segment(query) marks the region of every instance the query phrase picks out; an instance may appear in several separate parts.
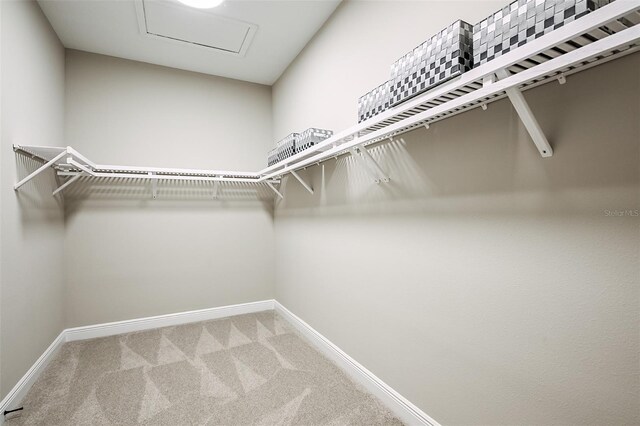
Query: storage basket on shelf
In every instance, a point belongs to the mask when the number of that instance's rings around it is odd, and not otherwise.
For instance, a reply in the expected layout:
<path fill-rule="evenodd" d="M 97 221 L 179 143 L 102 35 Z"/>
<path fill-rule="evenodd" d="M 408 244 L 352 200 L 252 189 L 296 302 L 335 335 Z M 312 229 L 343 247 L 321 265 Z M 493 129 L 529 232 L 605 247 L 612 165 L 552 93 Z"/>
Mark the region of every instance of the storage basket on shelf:
<path fill-rule="evenodd" d="M 614 0 L 517 0 L 483 20 L 474 26 L 473 41 L 474 67 L 485 63 L 560 27 Z"/>
<path fill-rule="evenodd" d="M 359 123 L 367 120 L 390 108 L 390 100 L 391 92 L 390 94 L 391 81 L 387 81 L 359 98 L 358 103 L 358 121 Z"/>
<path fill-rule="evenodd" d="M 277 157 L 279 162 L 291 156 L 295 153 L 295 148 L 296 142 L 299 137 L 299 133 L 291 133 L 283 139 L 277 143 Z"/>
<path fill-rule="evenodd" d="M 295 146 L 295 153 L 301 152 L 317 144 L 333 135 L 333 131 L 329 130 L 322 129 L 316 128 L 310 128 L 300 133 Z"/>
<path fill-rule="evenodd" d="M 268 154 L 268 166 L 270 166 L 275 164 L 278 162 L 277 147 L 272 149 L 271 149 Z"/>
<path fill-rule="evenodd" d="M 391 105 L 394 106 L 471 69 L 473 60 L 472 45 L 473 26 L 462 20 L 458 20 L 396 61 L 391 68 Z"/>

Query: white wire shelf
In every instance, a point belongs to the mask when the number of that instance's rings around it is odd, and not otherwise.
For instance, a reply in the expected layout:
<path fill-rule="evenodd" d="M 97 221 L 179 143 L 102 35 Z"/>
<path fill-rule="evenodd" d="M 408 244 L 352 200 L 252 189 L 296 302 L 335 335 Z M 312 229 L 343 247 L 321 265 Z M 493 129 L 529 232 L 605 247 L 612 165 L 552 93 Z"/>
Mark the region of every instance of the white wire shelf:
<path fill-rule="evenodd" d="M 388 181 L 388 177 L 369 154 L 365 146 L 383 141 L 412 130 L 447 118 L 507 97 L 510 99 L 542 156 L 547 158 L 553 154 L 553 150 L 522 95 L 523 91 L 550 82 L 564 83 L 567 76 L 637 51 L 640 47 L 640 0 L 617 0 L 568 24 L 465 73 L 455 79 L 337 134 L 326 140 L 281 162 L 256 172 L 223 171 L 121 166 L 95 164 L 70 147 L 15 146 L 16 151 L 46 163 L 43 167 L 16 184 L 16 189 L 47 167 L 53 167 L 59 175 L 68 178 L 54 193 L 61 191 L 78 178 L 90 176 L 97 178 L 149 179 L 153 181 L 172 180 L 226 182 L 268 185 L 278 196 L 282 197 L 274 185 L 285 175 L 291 173 L 310 193 L 314 190 L 295 171 L 349 153 L 359 158 L 378 183 Z"/>
<path fill-rule="evenodd" d="M 569 75 L 637 51 L 639 47 L 640 37 L 640 0 L 617 0 L 566 25 L 463 74 L 458 78 L 335 135 L 316 146 L 260 171 L 262 178 L 266 179 L 285 174 L 349 152 L 354 149 L 385 140 L 412 130 L 509 96 L 507 92 L 511 89 L 522 91 L 552 81 L 563 81 Z M 552 149 L 545 153 L 541 152 L 542 156 L 552 156 Z M 501 79 L 495 75 L 505 73 Z"/>
<path fill-rule="evenodd" d="M 133 180 L 150 181 L 153 197 L 156 198 L 159 182 L 166 186 L 177 183 L 198 182 L 211 182 L 214 186 L 214 198 L 219 193 L 218 184 L 225 183 L 267 186 L 275 190 L 274 184 L 280 183 L 278 179 L 261 179 L 261 174 L 250 172 L 192 169 L 104 165 L 95 163 L 87 158 L 71 147 L 24 146 L 20 145 L 14 145 L 14 151 L 44 163 L 41 167 L 15 184 L 14 189 L 18 189 L 48 168 L 53 168 L 58 176 L 67 179 L 52 193 L 55 195 L 62 192 L 75 182 L 82 179 L 105 185 L 120 183 L 124 180 Z"/>

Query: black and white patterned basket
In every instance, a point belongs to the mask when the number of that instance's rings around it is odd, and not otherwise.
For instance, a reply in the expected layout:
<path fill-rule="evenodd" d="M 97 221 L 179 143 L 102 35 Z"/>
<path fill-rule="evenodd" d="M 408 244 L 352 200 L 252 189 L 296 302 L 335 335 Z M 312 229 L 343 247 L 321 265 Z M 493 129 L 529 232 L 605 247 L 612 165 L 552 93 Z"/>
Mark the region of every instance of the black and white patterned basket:
<path fill-rule="evenodd" d="M 517 0 L 475 25 L 473 39 L 474 67 L 485 63 L 558 28 L 614 0 Z"/>
<path fill-rule="evenodd" d="M 390 100 L 391 94 L 390 90 L 391 86 L 391 81 L 387 81 L 366 94 L 359 98 L 358 103 L 358 123 L 362 122 L 373 117 L 390 108 Z"/>
<path fill-rule="evenodd" d="M 268 166 L 271 166 L 275 164 L 279 161 L 277 153 L 278 153 L 277 148 L 274 148 L 270 150 L 268 154 Z"/>
<path fill-rule="evenodd" d="M 278 162 L 283 160 L 293 155 L 294 155 L 296 142 L 299 137 L 299 133 L 291 133 L 283 139 L 278 142 L 276 146 L 277 150 L 277 154 Z"/>
<path fill-rule="evenodd" d="M 316 128 L 309 128 L 299 134 L 299 137 L 296 142 L 295 148 L 295 152 L 298 153 L 303 151 L 327 139 L 333 135 L 333 131 L 329 130 L 322 129 Z"/>
<path fill-rule="evenodd" d="M 458 20 L 395 62 L 391 68 L 391 105 L 394 106 L 454 77 L 472 69 L 472 44 L 473 26 L 462 20 Z"/>

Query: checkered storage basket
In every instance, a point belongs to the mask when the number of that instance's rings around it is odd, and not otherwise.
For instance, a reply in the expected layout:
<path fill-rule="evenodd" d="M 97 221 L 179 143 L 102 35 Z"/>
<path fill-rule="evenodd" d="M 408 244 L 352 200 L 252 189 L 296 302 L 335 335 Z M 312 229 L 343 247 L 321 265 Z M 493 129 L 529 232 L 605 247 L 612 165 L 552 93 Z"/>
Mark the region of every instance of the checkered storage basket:
<path fill-rule="evenodd" d="M 472 42 L 473 26 L 464 21 L 458 20 L 395 62 L 391 68 L 391 105 L 394 106 L 433 87 L 465 72 L 472 68 Z"/>
<path fill-rule="evenodd" d="M 387 81 L 366 94 L 359 98 L 358 103 L 358 123 L 362 122 L 373 117 L 390 108 L 391 86 L 391 81 Z"/>
<path fill-rule="evenodd" d="M 614 0 L 517 0 L 480 22 L 474 26 L 473 41 L 474 67 L 485 63 L 560 27 Z"/>
<path fill-rule="evenodd" d="M 322 129 L 316 128 L 310 128 L 298 134 L 300 135 L 296 142 L 295 149 L 295 153 L 301 152 L 317 144 L 333 135 L 333 131 L 329 130 Z"/>
<path fill-rule="evenodd" d="M 299 133 L 291 133 L 283 139 L 277 143 L 277 154 L 278 162 L 283 160 L 293 155 L 294 155 L 296 142 L 299 137 Z"/>
<path fill-rule="evenodd" d="M 274 148 L 270 150 L 268 154 L 268 166 L 270 166 L 276 164 L 278 161 L 277 148 Z"/>

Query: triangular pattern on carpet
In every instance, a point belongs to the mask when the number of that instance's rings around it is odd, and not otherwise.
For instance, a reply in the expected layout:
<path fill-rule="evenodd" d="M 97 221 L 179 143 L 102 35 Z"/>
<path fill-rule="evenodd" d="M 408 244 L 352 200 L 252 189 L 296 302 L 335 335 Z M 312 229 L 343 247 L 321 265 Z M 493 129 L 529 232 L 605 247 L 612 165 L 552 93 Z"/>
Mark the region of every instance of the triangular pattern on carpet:
<path fill-rule="evenodd" d="M 23 400 L 24 410 L 21 416 L 7 421 L 4 426 L 31 425 L 145 425 L 150 426 L 173 425 L 313 425 L 317 424 L 396 425 L 401 423 L 372 396 L 355 384 L 337 367 L 312 347 L 272 310 L 215 320 L 83 341 L 65 343 Z"/>

